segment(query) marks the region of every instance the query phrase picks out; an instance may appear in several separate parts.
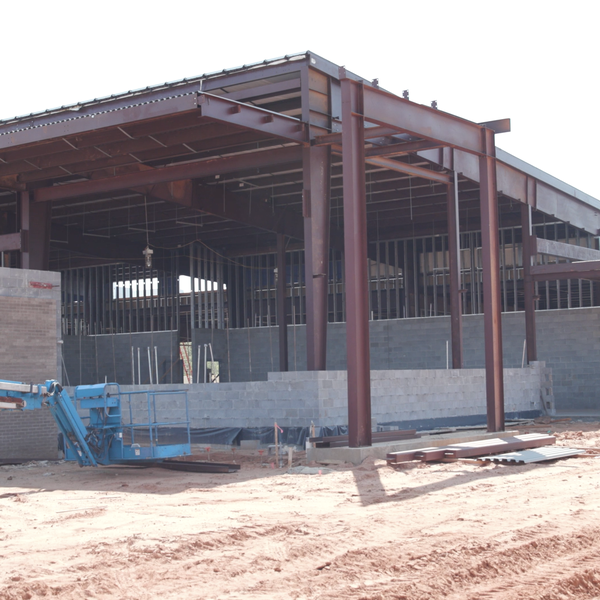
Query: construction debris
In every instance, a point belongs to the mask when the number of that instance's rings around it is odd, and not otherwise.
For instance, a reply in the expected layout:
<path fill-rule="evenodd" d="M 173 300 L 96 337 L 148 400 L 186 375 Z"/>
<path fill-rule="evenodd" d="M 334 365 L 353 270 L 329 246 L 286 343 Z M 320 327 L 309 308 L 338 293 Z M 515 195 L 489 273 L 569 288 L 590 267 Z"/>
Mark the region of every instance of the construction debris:
<path fill-rule="evenodd" d="M 479 457 L 483 455 L 496 454 L 542 447 L 554 444 L 556 440 L 555 436 L 533 433 L 503 438 L 495 438 L 455 444 L 443 447 L 435 447 L 409 450 L 389 453 L 386 457 L 388 464 L 392 465 L 415 460 L 430 461 L 453 460 L 453 459 Z"/>
<path fill-rule="evenodd" d="M 496 455 L 480 457 L 479 460 L 489 462 L 502 463 L 525 464 L 553 460 L 575 456 L 585 453 L 587 451 L 580 449 L 575 449 L 563 447 L 542 447 L 535 450 L 524 450 L 516 452 L 505 453 Z"/>

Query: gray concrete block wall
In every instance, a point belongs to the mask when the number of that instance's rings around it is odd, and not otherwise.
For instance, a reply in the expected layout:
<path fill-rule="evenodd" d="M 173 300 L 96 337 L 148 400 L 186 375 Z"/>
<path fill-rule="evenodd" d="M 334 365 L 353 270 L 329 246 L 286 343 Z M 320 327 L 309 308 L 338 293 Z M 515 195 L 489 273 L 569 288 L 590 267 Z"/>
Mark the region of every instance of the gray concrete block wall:
<path fill-rule="evenodd" d="M 0 379 L 38 383 L 59 377 L 60 349 L 60 274 L 54 272 L 0 268 L 0 330 L 2 334 L 2 343 L 0 347 Z M 48 410 L 41 409 L 36 411 L 10 412 L 0 410 L 0 459 L 57 459 L 57 426 Z M 40 282 L 47 287 L 39 287 Z"/>
<path fill-rule="evenodd" d="M 553 371 L 554 400 L 558 409 L 600 409 L 600 364 L 600 307 L 565 310 L 539 311 L 537 315 L 538 357 Z M 446 342 L 450 341 L 450 317 L 432 317 L 375 321 L 370 321 L 370 338 L 371 366 L 373 370 L 422 369 L 446 369 Z M 228 330 L 195 329 L 193 339 L 194 369 L 197 363 L 196 350 L 198 345 L 212 342 L 214 355 L 221 365 L 221 382 L 266 381 L 270 370 L 278 370 L 278 327 Z M 89 339 L 65 338 L 65 356 L 71 383 L 104 381 L 104 376 L 114 377 L 112 342 L 124 345 L 117 353 L 117 381 L 131 382 L 130 359 L 126 355 L 130 350 L 129 336 L 101 336 L 107 346 L 99 355 Z M 502 318 L 504 367 L 516 368 L 521 366 L 525 328 L 523 313 L 503 313 Z M 464 315 L 464 354 L 465 368 L 484 368 L 483 315 Z M 344 370 L 346 366 L 346 323 L 328 325 L 327 366 L 329 370 Z M 306 326 L 288 327 L 289 371 L 304 371 L 306 367 Z M 104 357 L 103 366 L 96 368 L 96 355 Z M 177 352 L 169 339 L 170 356 Z M 142 347 L 149 345 L 144 339 Z M 82 359 L 79 365 L 80 346 Z"/>
<path fill-rule="evenodd" d="M 552 371 L 553 399 L 558 409 L 600 409 L 600 307 L 540 311 L 536 312 L 538 348 L 538 357 Z M 450 343 L 450 317 L 445 317 L 420 318 L 370 321 L 370 344 L 371 366 L 373 370 L 400 369 L 446 369 L 446 342 Z M 274 357 L 274 366 L 278 369 L 278 330 L 265 328 L 251 328 L 249 334 L 247 329 L 230 331 L 229 345 L 225 344 L 223 354 L 229 353 L 231 357 L 231 381 L 265 380 L 271 368 L 271 350 Z M 521 368 L 525 335 L 524 313 L 511 313 L 502 314 L 503 348 L 504 368 Z M 475 369 L 485 368 L 483 315 L 465 315 L 463 319 L 464 339 L 464 364 L 466 368 Z M 328 324 L 327 341 L 327 367 L 331 370 L 342 370 L 346 368 L 346 344 L 345 323 Z M 301 371 L 306 368 L 306 326 L 288 327 L 289 371 Z M 248 350 L 248 337 L 250 337 L 250 354 Z"/>
<path fill-rule="evenodd" d="M 177 331 L 168 331 L 164 332 L 96 335 L 92 336 L 66 336 L 64 342 L 64 351 L 66 375 L 63 379 L 64 385 L 74 385 L 101 383 L 105 380 L 133 384 L 132 363 L 132 348 L 134 355 L 136 383 L 138 379 L 138 347 L 140 350 L 140 371 L 142 384 L 149 384 L 148 347 L 150 347 L 153 370 L 152 380 L 155 379 L 155 362 L 154 347 L 157 347 L 160 380 L 167 383 L 182 381 L 181 366 L 179 359 L 179 340 Z"/>
<path fill-rule="evenodd" d="M 152 389 L 188 390 L 189 412 L 192 427 L 200 428 L 219 427 L 271 427 L 276 420 L 280 426 L 291 427 L 309 426 L 313 421 L 316 426 L 347 425 L 347 380 L 345 371 L 323 371 L 319 372 L 305 372 L 269 373 L 268 381 L 166 386 L 153 386 Z M 485 371 L 481 369 L 438 370 L 384 370 L 372 372 L 372 418 L 378 422 L 411 421 L 482 415 L 486 414 L 485 383 Z M 550 403 L 552 397 L 548 393 L 547 370 L 542 362 L 523 369 L 506 369 L 506 410 L 512 412 L 542 411 L 542 398 Z M 163 422 L 181 420 L 185 417 L 183 397 L 167 395 L 158 399 L 157 420 Z M 137 400 L 134 418 L 138 423 L 148 419 L 144 397 Z M 135 391 L 136 387 L 122 386 L 123 391 Z"/>

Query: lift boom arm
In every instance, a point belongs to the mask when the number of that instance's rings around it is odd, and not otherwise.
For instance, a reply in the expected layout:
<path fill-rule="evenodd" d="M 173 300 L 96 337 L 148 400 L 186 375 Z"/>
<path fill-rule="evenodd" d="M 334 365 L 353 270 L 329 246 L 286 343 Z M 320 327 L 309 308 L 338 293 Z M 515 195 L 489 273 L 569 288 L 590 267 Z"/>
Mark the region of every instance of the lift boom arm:
<path fill-rule="evenodd" d="M 97 466 L 97 461 L 88 443 L 88 432 L 70 397 L 56 380 L 47 380 L 44 385 L 36 385 L 10 381 L 0 380 L 0 409 L 7 409 L 34 410 L 47 406 L 65 440 L 69 440 L 75 452 L 76 458 L 81 466 Z"/>

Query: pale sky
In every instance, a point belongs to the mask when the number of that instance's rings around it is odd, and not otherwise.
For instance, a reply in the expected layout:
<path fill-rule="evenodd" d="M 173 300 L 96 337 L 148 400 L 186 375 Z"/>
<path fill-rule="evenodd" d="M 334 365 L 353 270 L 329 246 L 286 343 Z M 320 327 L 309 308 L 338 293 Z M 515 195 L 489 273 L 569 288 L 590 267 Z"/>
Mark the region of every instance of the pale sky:
<path fill-rule="evenodd" d="M 600 120 L 597 116 L 600 45 L 600 3 L 596 0 L 561 2 L 554 0 L 505 0 L 493 2 L 464 0 L 320 1 L 289 2 L 228 0 L 219 2 L 203 0 L 158 2 L 131 0 L 78 1 L 0 0 L 2 59 L 0 93 L 0 120 L 16 116 L 173 80 L 309 50 L 368 79 L 379 78 L 380 86 L 399 95 L 408 88 L 411 100 L 425 104 L 437 99 L 439 108 L 476 122 L 511 117 L 512 132 L 496 136 L 498 146 L 600 200 L 597 140 L 600 136 Z"/>

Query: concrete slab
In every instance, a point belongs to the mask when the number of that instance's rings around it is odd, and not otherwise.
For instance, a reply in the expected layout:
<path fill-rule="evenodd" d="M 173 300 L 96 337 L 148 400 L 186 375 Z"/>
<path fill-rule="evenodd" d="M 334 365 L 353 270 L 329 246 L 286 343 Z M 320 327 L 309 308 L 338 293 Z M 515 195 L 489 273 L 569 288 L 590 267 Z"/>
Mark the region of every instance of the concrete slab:
<path fill-rule="evenodd" d="M 358 465 L 362 463 L 368 456 L 380 459 L 385 459 L 387 454 L 391 452 L 423 448 L 448 446 L 454 444 L 501 437 L 507 435 L 517 435 L 519 431 L 512 429 L 510 431 L 490 433 L 479 430 L 462 430 L 441 434 L 422 434 L 420 438 L 390 442 L 376 443 L 368 447 L 351 448 L 347 447 L 329 448 L 307 448 L 307 462 L 320 462 L 331 465 L 331 461 L 341 461 Z"/>

